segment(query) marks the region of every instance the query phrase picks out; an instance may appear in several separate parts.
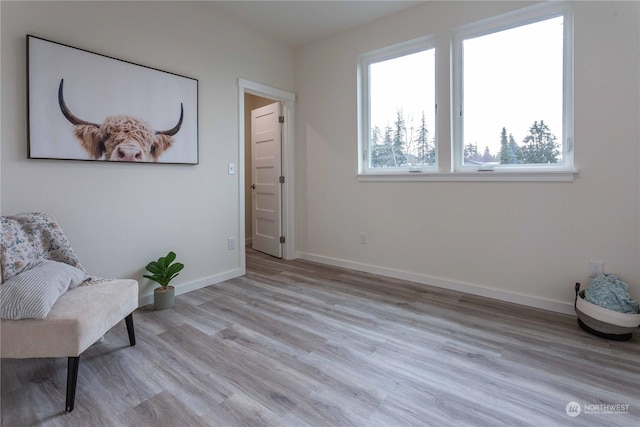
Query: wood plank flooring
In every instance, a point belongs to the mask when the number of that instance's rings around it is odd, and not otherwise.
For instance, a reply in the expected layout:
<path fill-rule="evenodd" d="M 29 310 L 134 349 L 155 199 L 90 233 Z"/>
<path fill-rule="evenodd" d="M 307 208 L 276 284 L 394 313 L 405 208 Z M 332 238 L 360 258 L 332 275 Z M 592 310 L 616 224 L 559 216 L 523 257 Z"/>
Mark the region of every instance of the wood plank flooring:
<path fill-rule="evenodd" d="M 575 318 L 442 289 L 301 261 L 281 261 L 248 249 L 247 275 L 177 297 L 176 308 L 157 312 L 146 306 L 134 312 L 137 346 L 129 347 L 124 322 L 111 330 L 102 343 L 95 344 L 81 356 L 75 411 L 63 414 L 66 382 L 66 359 L 1 360 L 1 426 L 519 426 L 640 426 L 640 331 L 629 342 L 612 342 L 592 336 L 579 329 Z M 583 413 L 569 418 L 565 409 L 569 402 L 579 402 Z M 619 414 L 603 413 L 602 404 L 629 405 Z"/>

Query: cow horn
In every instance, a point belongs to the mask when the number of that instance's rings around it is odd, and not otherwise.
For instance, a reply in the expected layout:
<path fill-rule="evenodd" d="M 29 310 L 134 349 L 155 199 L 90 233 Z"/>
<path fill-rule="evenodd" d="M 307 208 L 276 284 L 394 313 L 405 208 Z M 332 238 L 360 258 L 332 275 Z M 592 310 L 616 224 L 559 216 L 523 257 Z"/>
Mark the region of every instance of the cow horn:
<path fill-rule="evenodd" d="M 64 79 L 61 79 L 58 92 L 59 105 L 64 116 L 74 125 L 89 125 L 94 126 L 99 128 L 100 125 L 82 120 L 78 118 L 70 112 L 64 100 L 63 93 L 63 85 Z"/>
<path fill-rule="evenodd" d="M 180 129 L 182 125 L 183 119 L 183 105 L 181 102 L 181 112 L 179 120 L 175 127 L 172 128 L 168 130 L 162 131 L 156 131 L 156 134 L 159 134 L 171 136 L 175 135 Z"/>

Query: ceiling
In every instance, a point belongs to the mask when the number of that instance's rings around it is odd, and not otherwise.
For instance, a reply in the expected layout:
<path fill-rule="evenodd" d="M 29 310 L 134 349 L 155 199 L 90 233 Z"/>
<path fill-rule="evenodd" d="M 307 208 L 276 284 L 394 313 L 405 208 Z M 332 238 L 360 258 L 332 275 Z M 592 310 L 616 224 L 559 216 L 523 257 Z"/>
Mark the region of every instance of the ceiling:
<path fill-rule="evenodd" d="M 273 37 L 293 47 L 297 47 L 314 42 L 417 5 L 426 1 L 378 1 L 362 0 L 340 1 L 317 1 L 309 0 L 287 1 L 237 1 L 213 1 L 209 4 L 217 10 Z"/>

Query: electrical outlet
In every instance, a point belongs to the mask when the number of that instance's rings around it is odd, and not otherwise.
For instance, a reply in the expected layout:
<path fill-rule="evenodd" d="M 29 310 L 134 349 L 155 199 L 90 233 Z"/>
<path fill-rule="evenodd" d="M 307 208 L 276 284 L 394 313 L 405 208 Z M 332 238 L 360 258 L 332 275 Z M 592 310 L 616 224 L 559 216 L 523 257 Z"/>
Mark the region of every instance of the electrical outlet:
<path fill-rule="evenodd" d="M 366 244 L 366 233 L 362 232 L 360 234 L 360 244 Z"/>
<path fill-rule="evenodd" d="M 235 173 L 235 164 L 233 163 L 229 163 L 228 166 L 228 174 L 230 175 L 234 175 Z"/>
<path fill-rule="evenodd" d="M 234 237 L 228 237 L 228 250 L 234 250 L 236 247 L 236 238 Z"/>
<path fill-rule="evenodd" d="M 589 277 L 594 278 L 599 275 L 604 273 L 604 263 L 600 261 L 589 261 Z"/>

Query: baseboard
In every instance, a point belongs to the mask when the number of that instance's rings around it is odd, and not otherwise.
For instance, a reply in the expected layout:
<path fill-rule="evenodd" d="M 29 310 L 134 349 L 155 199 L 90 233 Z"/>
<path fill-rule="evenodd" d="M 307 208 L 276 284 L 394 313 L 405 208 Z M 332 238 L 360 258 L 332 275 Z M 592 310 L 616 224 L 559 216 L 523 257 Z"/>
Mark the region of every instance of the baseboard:
<path fill-rule="evenodd" d="M 419 273 L 410 272 L 383 267 L 313 254 L 302 252 L 296 252 L 297 257 L 306 260 L 323 264 L 394 278 L 466 293 L 521 305 L 576 316 L 573 303 L 550 300 L 481 286 L 463 282 L 459 282 L 430 276 Z"/>
<path fill-rule="evenodd" d="M 218 283 L 237 277 L 243 276 L 246 272 L 240 268 L 230 270 L 216 275 L 207 277 L 190 282 L 175 285 L 175 294 L 176 296 Z M 153 289 L 150 294 L 139 295 L 139 307 L 153 303 Z"/>

